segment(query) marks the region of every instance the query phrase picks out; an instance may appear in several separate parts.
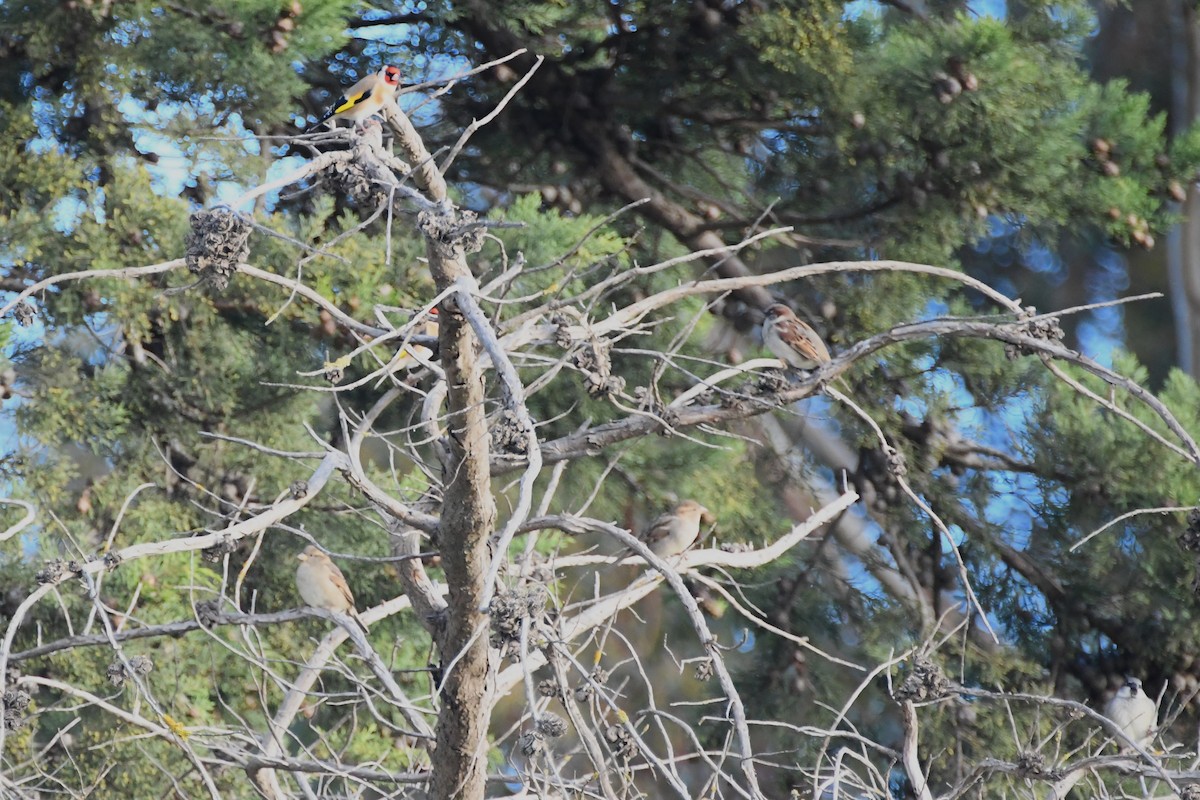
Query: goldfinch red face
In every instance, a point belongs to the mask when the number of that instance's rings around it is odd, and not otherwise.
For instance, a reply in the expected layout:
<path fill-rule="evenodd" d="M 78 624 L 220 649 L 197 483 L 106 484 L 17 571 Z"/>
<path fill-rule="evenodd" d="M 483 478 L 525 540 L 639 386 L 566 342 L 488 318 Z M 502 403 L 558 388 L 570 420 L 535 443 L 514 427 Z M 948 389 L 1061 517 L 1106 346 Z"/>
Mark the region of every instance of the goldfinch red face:
<path fill-rule="evenodd" d="M 384 68 L 382 72 L 383 81 L 391 86 L 399 86 L 401 81 L 401 72 L 399 68 L 395 66 L 389 65 Z"/>

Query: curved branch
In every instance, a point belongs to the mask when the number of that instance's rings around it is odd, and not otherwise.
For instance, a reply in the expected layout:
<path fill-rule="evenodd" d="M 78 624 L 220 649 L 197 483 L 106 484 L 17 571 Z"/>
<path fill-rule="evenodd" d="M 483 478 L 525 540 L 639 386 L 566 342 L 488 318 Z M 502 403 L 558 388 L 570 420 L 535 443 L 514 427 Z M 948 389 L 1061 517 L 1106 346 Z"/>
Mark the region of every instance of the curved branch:
<path fill-rule="evenodd" d="M 122 278 L 129 279 L 168 272 L 186 267 L 185 259 L 179 258 L 170 261 L 144 266 L 110 270 L 86 270 L 57 274 L 37 282 L 22 291 L 7 303 L 0 307 L 0 318 L 7 314 L 23 301 L 34 294 L 57 284 L 76 280 Z"/>
<path fill-rule="evenodd" d="M 780 392 L 718 404 L 672 408 L 672 430 L 733 421 L 759 415 L 812 395 L 821 384 L 846 372 L 853 363 L 894 344 L 930 337 L 950 336 L 990 339 L 1014 345 L 1024 351 L 1075 364 L 1103 380 L 1128 392 L 1154 412 L 1183 445 L 1173 444 L 1155 432 L 1154 438 L 1193 463 L 1200 465 L 1200 446 L 1168 408 L 1148 391 L 1130 379 L 1064 346 L 1023 332 L 1019 323 L 996 323 L 974 320 L 935 320 L 927 322 L 905 324 L 857 343 L 817 370 Z M 543 463 L 593 455 L 607 447 L 641 436 L 668 432 L 661 420 L 647 415 L 635 415 L 542 443 Z M 523 466 L 524 458 L 502 455 L 493 458 L 492 472 L 500 473 Z"/>

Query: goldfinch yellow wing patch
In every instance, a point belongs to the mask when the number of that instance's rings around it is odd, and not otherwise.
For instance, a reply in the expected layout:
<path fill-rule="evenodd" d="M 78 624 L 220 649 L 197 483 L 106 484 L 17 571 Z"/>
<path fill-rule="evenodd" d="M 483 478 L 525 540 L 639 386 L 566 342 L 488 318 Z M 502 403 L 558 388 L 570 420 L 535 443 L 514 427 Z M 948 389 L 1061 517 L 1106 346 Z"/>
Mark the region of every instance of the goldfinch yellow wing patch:
<path fill-rule="evenodd" d="M 334 114 L 341 113 L 352 108 L 357 105 L 367 97 L 371 93 L 368 91 L 364 91 L 348 96 L 342 96 L 332 112 Z"/>

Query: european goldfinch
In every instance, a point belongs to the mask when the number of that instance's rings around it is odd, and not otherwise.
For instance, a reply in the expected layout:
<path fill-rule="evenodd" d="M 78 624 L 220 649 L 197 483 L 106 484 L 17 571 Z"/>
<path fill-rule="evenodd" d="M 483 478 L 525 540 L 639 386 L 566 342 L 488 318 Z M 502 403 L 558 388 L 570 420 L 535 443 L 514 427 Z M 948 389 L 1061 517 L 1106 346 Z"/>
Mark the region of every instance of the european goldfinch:
<path fill-rule="evenodd" d="M 406 348 L 401 348 L 396 354 L 394 361 L 395 368 L 411 368 L 429 360 L 434 353 L 431 349 L 422 345 L 413 344 Z M 418 335 L 437 337 L 439 332 L 438 317 L 438 308 L 434 307 L 429 312 L 424 321 L 414 333 Z"/>
<path fill-rule="evenodd" d="M 401 75 L 399 67 L 388 65 L 379 71 L 360 80 L 344 92 L 331 109 L 314 127 L 318 126 L 329 120 L 344 119 L 357 122 L 380 112 L 386 104 L 394 100 L 401 81 Z"/>

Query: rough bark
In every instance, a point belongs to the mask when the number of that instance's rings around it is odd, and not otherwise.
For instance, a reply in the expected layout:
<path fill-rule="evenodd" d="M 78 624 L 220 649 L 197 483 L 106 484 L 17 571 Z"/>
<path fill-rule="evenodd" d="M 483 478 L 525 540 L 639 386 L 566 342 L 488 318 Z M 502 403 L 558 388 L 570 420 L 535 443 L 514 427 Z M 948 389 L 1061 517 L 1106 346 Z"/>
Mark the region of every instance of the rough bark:
<path fill-rule="evenodd" d="M 1183 220 L 1168 237 L 1168 261 L 1172 303 L 1174 312 L 1179 365 L 1194 377 L 1200 376 L 1200 214 L 1198 214 L 1196 193 L 1190 185 L 1187 198 L 1182 208 Z M 1195 9 L 1188 3 L 1176 3 L 1178 24 L 1173 26 L 1173 38 L 1171 118 L 1173 134 L 1178 134 L 1200 117 L 1200 27 Z"/>
<path fill-rule="evenodd" d="M 439 649 L 444 671 L 436 749 L 433 755 L 432 797 L 442 798 L 482 798 L 484 794 L 488 717 L 491 710 L 489 653 L 486 616 L 479 612 L 487 567 L 488 537 L 494 526 L 495 511 L 490 492 L 489 438 L 484 409 L 484 382 L 469 326 L 455 309 L 442 308 L 439 343 L 448 387 L 448 444 L 444 465 L 446 483 L 439 544 L 448 590 L 448 617 Z M 467 270 L 461 248 L 439 253 L 438 245 L 431 243 L 429 257 L 439 289 Z"/>
<path fill-rule="evenodd" d="M 436 748 L 432 756 L 431 797 L 470 800 L 484 797 L 492 684 L 487 618 L 480 610 L 488 562 L 488 538 L 494 527 L 495 509 L 491 493 L 489 462 L 490 438 L 485 415 L 485 383 L 473 333 L 451 297 L 443 302 L 439 319 L 439 348 L 447 386 L 445 446 L 442 450 L 445 491 L 438 543 L 448 590 L 446 624 L 436 644 L 443 672 L 439 696 L 442 707 L 436 730 Z M 471 278 L 463 243 L 451 233 L 458 213 L 448 201 L 445 182 L 411 122 L 394 106 L 384 114 L 410 164 L 414 165 L 413 178 L 429 199 L 440 204 L 443 217 L 424 225 L 431 276 L 442 291 L 463 277 Z"/>

